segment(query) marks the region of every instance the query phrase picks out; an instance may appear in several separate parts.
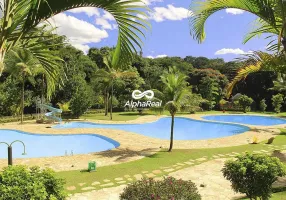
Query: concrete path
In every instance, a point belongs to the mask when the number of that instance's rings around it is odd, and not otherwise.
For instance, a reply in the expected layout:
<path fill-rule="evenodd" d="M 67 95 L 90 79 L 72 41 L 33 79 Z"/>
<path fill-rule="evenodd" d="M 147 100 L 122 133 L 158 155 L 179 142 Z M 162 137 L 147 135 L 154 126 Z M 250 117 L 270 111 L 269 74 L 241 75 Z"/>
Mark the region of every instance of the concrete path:
<path fill-rule="evenodd" d="M 222 167 L 224 163 L 225 159 L 218 159 L 210 161 L 194 166 L 185 168 L 169 174 L 169 175 L 179 179 L 181 178 L 184 180 L 192 180 L 197 186 L 201 195 L 203 200 L 214 200 L 212 199 L 221 200 L 228 200 L 237 198 L 242 196 L 242 195 L 234 193 L 231 188 L 229 181 L 225 180 L 221 172 Z M 119 200 L 119 195 L 123 190 L 126 185 L 122 185 L 120 186 L 111 188 L 107 188 L 95 191 L 88 192 L 79 194 L 75 194 L 75 195 L 69 198 L 69 200 Z M 205 187 L 200 187 L 201 184 L 205 185 Z"/>

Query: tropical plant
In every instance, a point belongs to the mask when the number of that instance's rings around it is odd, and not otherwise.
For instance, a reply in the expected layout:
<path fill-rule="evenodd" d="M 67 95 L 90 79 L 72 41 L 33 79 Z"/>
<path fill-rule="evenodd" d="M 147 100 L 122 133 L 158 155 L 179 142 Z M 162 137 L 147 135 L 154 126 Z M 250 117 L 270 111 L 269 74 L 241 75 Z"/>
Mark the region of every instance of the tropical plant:
<path fill-rule="evenodd" d="M 105 80 L 106 85 L 105 90 L 107 96 L 105 97 L 106 99 L 106 103 L 108 106 L 108 97 L 109 95 L 107 94 L 109 89 L 111 90 L 110 101 L 110 120 L 112 120 L 113 97 L 114 89 L 114 82 L 118 79 L 124 77 L 136 76 L 136 74 L 128 69 L 130 69 L 130 66 L 122 65 L 117 64 L 114 60 L 116 57 L 115 51 L 111 51 L 108 55 L 103 58 L 103 63 L 105 64 L 106 68 L 107 69 L 100 69 L 96 72 L 96 76 L 101 77 L 103 77 Z M 106 108 L 108 107 L 107 105 Z"/>
<path fill-rule="evenodd" d="M 259 104 L 260 110 L 260 111 L 265 112 L 265 111 L 267 107 L 267 105 L 265 99 L 262 99 Z"/>
<path fill-rule="evenodd" d="M 14 77 L 15 79 L 20 81 L 22 86 L 21 99 L 21 123 L 23 123 L 24 112 L 25 90 L 25 82 L 28 81 L 33 84 L 35 82 L 34 78 L 39 72 L 39 70 L 41 66 L 39 62 L 28 50 L 20 49 L 14 49 L 16 50 L 11 50 L 9 51 L 9 55 L 6 57 L 5 64 L 7 66 L 6 71 Z"/>
<path fill-rule="evenodd" d="M 272 185 L 278 178 L 286 175 L 286 169 L 283 163 L 277 158 L 262 154 L 255 154 L 245 153 L 247 154 L 237 156 L 235 160 L 230 160 L 226 162 L 222 170 L 224 177 L 232 183 L 232 187 L 235 192 L 245 193 L 248 198 L 255 200 L 258 198 L 260 199 L 267 200 L 271 195 L 272 190 Z"/>
<path fill-rule="evenodd" d="M 242 106 L 244 113 L 247 113 L 245 112 L 250 111 L 250 107 L 253 102 L 253 99 L 245 95 L 243 95 L 239 97 L 238 101 L 241 106 Z"/>
<path fill-rule="evenodd" d="M 39 167 L 26 168 L 26 167 L 18 165 L 19 166 L 10 166 L 4 169 L 0 174 L 0 199 L 5 200 L 33 199 L 42 200 L 62 200 L 66 199 L 67 195 L 64 189 L 64 180 L 59 178 L 55 176 L 55 174 L 52 170 L 48 169 L 41 170 Z"/>
<path fill-rule="evenodd" d="M 276 94 L 278 95 L 273 95 L 272 100 L 272 104 L 276 113 L 279 113 L 281 109 L 283 101 L 283 95 L 281 94 Z"/>
<path fill-rule="evenodd" d="M 251 39 L 264 33 L 269 34 L 268 38 L 279 36 L 278 39 L 273 39 L 269 44 L 268 50 L 273 51 L 275 49 L 276 53 L 272 55 L 264 52 L 254 52 L 248 56 L 247 61 L 250 57 L 251 62 L 246 63 L 246 65 L 238 71 L 236 76 L 228 86 L 227 89 L 227 96 L 229 97 L 235 84 L 241 80 L 247 77 L 248 74 L 262 70 L 274 69 L 282 72 L 286 65 L 285 58 L 285 54 L 280 51 L 282 45 L 286 50 L 286 2 L 283 0 L 226 0 L 223 1 L 219 0 L 207 0 L 203 2 L 195 0 L 190 8 L 193 13 L 191 17 L 191 33 L 194 38 L 200 42 L 204 42 L 205 36 L 204 28 L 206 21 L 210 16 L 219 11 L 224 9 L 231 8 L 240 9 L 251 13 L 257 16 L 258 18 L 255 22 L 254 30 L 247 34 L 244 40 L 244 44 Z"/>
<path fill-rule="evenodd" d="M 146 200 L 160 199 L 165 200 L 185 199 L 186 200 L 200 200 L 201 197 L 195 184 L 191 181 L 178 180 L 172 177 L 168 177 L 163 180 L 156 181 L 152 179 L 147 179 L 145 178 L 141 180 L 128 185 L 120 195 L 120 199 L 123 200 L 129 199 Z"/>
<path fill-rule="evenodd" d="M 148 29 L 149 23 L 141 17 L 139 15 L 147 16 L 146 12 L 146 7 L 141 0 L 131 0 L 127 1 L 117 0 L 75 0 L 69 1 L 65 0 L 60 2 L 57 0 L 3 0 L 0 5 L 0 8 L 2 15 L 0 26 L 0 76 L 5 68 L 4 61 L 6 53 L 18 44 L 23 39 L 27 40 L 32 38 L 31 33 L 35 31 L 35 27 L 49 18 L 59 13 L 73 8 L 82 7 L 99 7 L 112 14 L 117 22 L 119 31 L 117 44 L 115 52 L 114 64 L 119 63 L 124 64 L 128 64 L 133 55 L 134 50 L 136 52 L 138 47 L 141 48 L 142 42 L 141 37 L 145 35 L 142 29 Z"/>
<path fill-rule="evenodd" d="M 73 95 L 73 96 L 70 101 L 70 108 L 72 113 L 75 118 L 79 118 L 82 115 L 91 107 L 93 99 L 93 92 L 90 86 L 86 84 L 86 83 L 82 77 L 81 76 L 77 76 L 75 77 L 74 78 L 75 83 L 76 81 L 77 86 Z"/>
<path fill-rule="evenodd" d="M 184 105 L 188 104 L 188 98 L 191 94 L 191 89 L 188 85 L 187 80 L 187 76 L 179 72 L 176 67 L 170 67 L 168 71 L 165 71 L 161 77 L 161 80 L 164 86 L 163 90 L 162 92 L 165 104 L 165 109 L 168 110 L 171 115 L 171 127 L 170 142 L 170 146 L 168 151 L 171 152 L 173 147 L 174 125 L 175 121 L 174 120 L 176 114 L 179 110 L 183 108 Z"/>

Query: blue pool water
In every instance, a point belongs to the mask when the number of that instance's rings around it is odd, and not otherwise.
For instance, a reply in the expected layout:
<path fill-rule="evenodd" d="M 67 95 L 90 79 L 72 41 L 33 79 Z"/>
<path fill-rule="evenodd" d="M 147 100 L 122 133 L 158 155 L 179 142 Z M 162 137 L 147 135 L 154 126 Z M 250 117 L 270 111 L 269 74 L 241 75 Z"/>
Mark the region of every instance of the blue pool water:
<path fill-rule="evenodd" d="M 14 158 L 31 158 L 38 157 L 61 156 L 65 156 L 66 150 L 69 156 L 73 150 L 73 154 L 83 154 L 95 152 L 103 151 L 115 148 L 119 146 L 119 143 L 109 138 L 100 135 L 94 134 L 87 134 L 65 135 L 48 135 L 32 134 L 14 130 L 0 130 L 0 141 L 4 141 L 10 144 L 13 140 L 20 140 L 24 142 L 26 146 L 26 151 L 27 155 L 22 156 L 23 150 L 23 145 L 17 142 L 12 145 Z M 3 144 L 0 144 L 0 158 L 7 158 L 7 145 Z"/>
<path fill-rule="evenodd" d="M 211 122 L 207 122 L 177 117 L 179 118 L 175 118 L 174 135 L 174 140 L 195 140 L 215 138 L 229 136 L 241 133 L 250 129 L 245 126 Z M 171 118 L 162 118 L 155 122 L 140 124 L 100 124 L 84 122 L 74 122 L 57 125 L 52 128 L 98 128 L 117 129 L 136 133 L 151 137 L 163 139 L 170 139 L 170 132 Z"/>
<path fill-rule="evenodd" d="M 203 117 L 203 119 L 215 121 L 226 122 L 238 123 L 252 125 L 259 125 L 266 126 L 277 125 L 286 124 L 286 120 L 284 119 L 273 117 L 262 116 L 248 115 L 213 115 L 211 116 L 207 116 Z"/>

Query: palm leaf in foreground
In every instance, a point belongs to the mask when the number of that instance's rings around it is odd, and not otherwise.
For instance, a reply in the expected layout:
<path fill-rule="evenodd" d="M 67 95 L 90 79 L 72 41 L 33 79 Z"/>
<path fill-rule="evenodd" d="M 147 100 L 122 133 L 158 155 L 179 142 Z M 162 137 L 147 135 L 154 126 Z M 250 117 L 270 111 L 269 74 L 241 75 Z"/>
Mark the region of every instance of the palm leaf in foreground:
<path fill-rule="evenodd" d="M 235 85 L 240 81 L 246 78 L 249 74 L 257 72 L 261 70 L 271 71 L 282 72 L 286 70 L 286 61 L 283 53 L 274 54 L 270 54 L 265 52 L 257 51 L 247 55 L 242 60 L 246 61 L 246 66 L 238 70 L 237 74 L 234 78 L 228 85 L 226 91 L 226 96 L 229 98 Z"/>

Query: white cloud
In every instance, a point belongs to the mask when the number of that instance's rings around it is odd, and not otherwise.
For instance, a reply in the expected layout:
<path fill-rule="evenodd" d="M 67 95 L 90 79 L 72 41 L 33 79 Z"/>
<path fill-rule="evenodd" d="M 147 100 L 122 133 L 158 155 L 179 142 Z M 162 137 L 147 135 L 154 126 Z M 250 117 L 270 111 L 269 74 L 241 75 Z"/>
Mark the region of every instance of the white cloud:
<path fill-rule="evenodd" d="M 226 10 L 226 14 L 227 13 L 235 15 L 243 14 L 245 11 L 238 9 L 231 8 L 227 8 Z"/>
<path fill-rule="evenodd" d="M 143 2 L 147 5 L 149 5 L 153 3 L 159 2 L 163 2 L 163 0 L 142 0 L 142 2 Z"/>
<path fill-rule="evenodd" d="M 165 54 L 161 54 L 163 55 L 158 55 L 154 57 L 155 56 L 148 56 L 146 57 L 152 59 L 156 58 L 160 58 L 167 57 L 167 55 Z"/>
<path fill-rule="evenodd" d="M 150 18 L 156 21 L 157 22 L 161 22 L 167 20 L 182 20 L 187 18 L 192 14 L 188 9 L 181 7 L 175 7 L 172 5 L 167 5 L 167 7 L 154 7 L 154 12 L 150 13 Z"/>
<path fill-rule="evenodd" d="M 106 19 L 102 18 L 96 18 L 95 22 L 98 26 L 99 25 L 104 29 L 112 29 L 113 27 L 112 26 Z"/>
<path fill-rule="evenodd" d="M 232 54 L 238 55 L 250 53 L 250 51 L 248 52 L 246 52 L 238 48 L 234 49 L 228 48 L 225 48 L 221 49 L 215 52 L 215 55 L 219 55 Z"/>
<path fill-rule="evenodd" d="M 159 2 L 163 2 L 163 0 L 141 0 L 141 2 L 133 3 L 130 4 L 135 5 L 139 5 L 140 6 L 149 5 Z M 125 1 L 127 0 L 123 0 Z"/>
<path fill-rule="evenodd" d="M 75 8 L 68 11 L 68 12 L 75 13 L 84 13 L 90 17 L 93 16 L 100 16 L 100 13 L 98 9 L 94 7 L 82 7 L 78 8 Z"/>
<path fill-rule="evenodd" d="M 91 48 L 87 45 L 79 44 L 73 44 L 74 47 L 84 52 L 85 56 L 88 52 L 88 50 Z"/>
<path fill-rule="evenodd" d="M 114 21 L 115 21 L 115 17 L 114 19 L 113 15 L 106 11 L 104 11 L 103 18 L 107 20 Z"/>
<path fill-rule="evenodd" d="M 53 26 L 58 27 L 55 32 L 60 35 L 65 35 L 73 46 L 82 50 L 86 53 L 89 47 L 88 46 L 89 43 L 97 43 L 101 41 L 103 39 L 108 37 L 108 33 L 104 30 L 102 30 L 96 27 L 92 24 L 82 20 L 76 18 L 72 16 L 69 16 L 63 13 L 61 13 L 56 15 L 48 20 Z"/>

